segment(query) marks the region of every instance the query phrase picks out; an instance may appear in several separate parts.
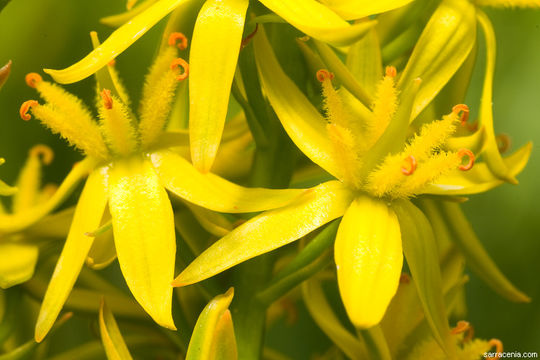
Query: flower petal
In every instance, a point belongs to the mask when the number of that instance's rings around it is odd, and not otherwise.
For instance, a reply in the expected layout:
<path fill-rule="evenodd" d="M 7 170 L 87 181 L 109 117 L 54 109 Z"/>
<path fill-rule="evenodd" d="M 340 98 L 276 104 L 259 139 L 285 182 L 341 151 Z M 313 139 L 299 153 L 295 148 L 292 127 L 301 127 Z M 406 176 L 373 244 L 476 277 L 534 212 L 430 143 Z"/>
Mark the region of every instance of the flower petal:
<path fill-rule="evenodd" d="M 0 288 L 5 289 L 18 284 L 25 282 L 33 276 L 38 257 L 38 247 L 34 245 L 13 243 L 0 243 Z"/>
<path fill-rule="evenodd" d="M 176 195 L 196 205 L 215 211 L 232 213 L 253 212 L 276 208 L 285 205 L 306 190 L 300 189 L 277 189 L 247 188 L 237 185 L 211 173 L 203 174 L 198 171 L 186 160 L 182 156 L 170 151 L 161 151 L 153 153 L 149 156 L 161 182 L 167 189 Z"/>
<path fill-rule="evenodd" d="M 35 338 L 37 342 L 41 341 L 49 331 L 62 308 L 80 272 L 93 241 L 93 237 L 87 236 L 87 232 L 92 231 L 99 226 L 107 202 L 105 169 L 100 169 L 91 173 L 86 183 L 77 205 L 68 236 L 43 300 L 35 329 Z"/>
<path fill-rule="evenodd" d="M 362 37 L 374 24 L 374 22 L 364 22 L 353 25 L 351 25 L 345 21 L 337 14 L 324 5 L 314 0 L 297 0 L 293 1 L 285 0 L 260 0 L 261 3 L 292 25 L 308 35 L 325 42 L 335 45 L 346 45 L 352 43 Z"/>
<path fill-rule="evenodd" d="M 121 13 L 114 15 L 107 16 L 100 19 L 100 23 L 112 27 L 118 27 L 124 24 L 145 10 L 158 0 L 148 0 L 141 3 L 140 5 Z"/>
<path fill-rule="evenodd" d="M 176 246 L 172 208 L 166 192 L 159 182 L 158 177 L 148 160 L 137 158 L 133 158 L 122 161 L 118 161 L 109 170 L 109 207 L 112 219 L 115 245 L 120 266 L 127 284 L 135 298 L 154 320 L 160 325 L 175 330 L 171 312 L 172 300 L 172 289 L 170 283 L 174 275 L 174 270 Z"/>
<path fill-rule="evenodd" d="M 424 194 L 443 195 L 469 195 L 484 192 L 503 184 L 504 181 L 492 173 L 490 169 L 486 163 L 476 163 L 471 170 L 465 172 L 456 170 L 437 179 L 436 183 L 429 185 L 420 192 Z M 532 150 L 532 143 L 529 142 L 511 155 L 503 159 L 508 170 L 508 175 L 514 177 L 522 171 L 527 163 Z"/>
<path fill-rule="evenodd" d="M 397 217 L 393 211 L 382 201 L 365 196 L 361 196 L 356 199 L 347 210 L 339 227 L 335 243 L 335 258 L 338 281 L 341 297 L 350 320 L 358 328 L 370 328 L 380 322 L 392 298 L 397 290 L 403 263 L 400 228 Z"/>
<path fill-rule="evenodd" d="M 204 172 L 209 171 L 214 161 L 221 138 L 227 113 L 230 92 L 241 44 L 245 17 L 249 0 L 207 0 L 199 13 L 194 30 L 190 54 L 190 73 L 189 77 L 190 111 L 189 124 L 192 161 L 195 167 Z"/>
<path fill-rule="evenodd" d="M 112 313 L 107 306 L 104 299 L 102 299 L 99 314 L 99 322 L 101 338 L 104 346 L 107 357 L 110 360 L 126 360 L 133 359 L 128 349 Z"/>
<path fill-rule="evenodd" d="M 343 18 L 348 20 L 359 19 L 368 16 L 392 10 L 410 3 L 413 0 L 380 0 L 376 1 L 368 0 L 321 0 L 322 3 L 325 4 Z"/>
<path fill-rule="evenodd" d="M 198 0 L 160 0 L 144 11 L 136 16 L 130 21 L 112 33 L 106 41 L 102 45 L 95 49 L 84 58 L 75 64 L 65 69 L 61 70 L 44 69 L 44 71 L 52 76 L 56 82 L 65 84 L 79 81 L 91 75 L 107 64 L 126 49 L 143 35 L 160 20 L 177 7 Z"/>
<path fill-rule="evenodd" d="M 237 359 L 237 350 L 231 314 L 228 308 L 235 294 L 232 287 L 224 294 L 217 296 L 208 303 L 200 315 L 193 331 L 186 356 L 186 360 L 200 360 Z"/>
<path fill-rule="evenodd" d="M 173 286 L 184 286 L 204 280 L 253 257 L 266 253 L 296 240 L 328 222 L 343 215 L 352 200 L 353 194 L 338 181 L 330 181 L 311 189 L 287 206 L 260 214 L 237 228 L 215 243 L 192 262 L 173 282 Z"/>
<path fill-rule="evenodd" d="M 336 177 L 339 172 L 333 154 L 333 146 L 327 135 L 326 121 L 295 84 L 283 71 L 261 27 L 259 33 L 254 40 L 255 52 L 257 64 L 264 89 L 270 102 L 287 133 L 300 150 L 314 162 Z"/>

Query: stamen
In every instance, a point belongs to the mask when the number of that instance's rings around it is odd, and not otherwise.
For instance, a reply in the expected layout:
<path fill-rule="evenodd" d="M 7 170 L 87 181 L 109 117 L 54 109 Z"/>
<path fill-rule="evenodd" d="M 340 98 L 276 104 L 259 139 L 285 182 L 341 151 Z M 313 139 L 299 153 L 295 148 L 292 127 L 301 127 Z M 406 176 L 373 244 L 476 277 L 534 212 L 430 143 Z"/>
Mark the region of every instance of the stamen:
<path fill-rule="evenodd" d="M 171 33 L 168 39 L 168 45 L 173 47 L 176 46 L 181 50 L 185 50 L 188 46 L 188 40 L 186 36 L 182 33 L 178 32 L 174 32 L 172 33 Z"/>
<path fill-rule="evenodd" d="M 35 73 L 28 73 L 25 78 L 26 84 L 31 87 L 34 88 L 36 88 L 37 84 L 42 81 L 42 77 L 39 74 Z"/>
<path fill-rule="evenodd" d="M 106 89 L 103 89 L 101 93 L 101 94 L 103 101 L 104 107 L 109 110 L 112 109 L 113 105 L 113 99 L 112 99 L 110 90 Z"/>
<path fill-rule="evenodd" d="M 460 116 L 461 126 L 465 126 L 468 120 L 470 111 L 468 106 L 464 104 L 459 104 L 454 106 L 452 110 L 456 115 Z M 460 115 L 461 112 L 461 117 Z"/>
<path fill-rule="evenodd" d="M 320 69 L 322 70 L 318 70 L 316 74 L 317 79 L 321 82 L 323 82 L 328 79 L 331 80 L 334 78 L 334 74 L 325 69 Z"/>
<path fill-rule="evenodd" d="M 496 141 L 498 145 L 498 148 L 500 153 L 504 153 L 510 148 L 511 142 L 511 141 L 508 135 L 504 134 L 500 134 L 496 136 Z"/>
<path fill-rule="evenodd" d="M 451 334 L 456 335 L 464 332 L 469 330 L 470 326 L 470 323 L 466 321 L 460 320 L 455 327 L 451 329 Z"/>
<path fill-rule="evenodd" d="M 387 66 L 385 72 L 386 76 L 394 78 L 397 74 L 397 71 L 395 67 L 393 66 Z"/>
<path fill-rule="evenodd" d="M 33 100 L 30 100 L 26 101 L 21 105 L 19 113 L 21 118 L 26 121 L 30 120 L 32 115 L 28 114 L 28 110 L 29 111 L 31 107 L 38 106 L 39 104 L 37 101 Z"/>
<path fill-rule="evenodd" d="M 493 347 L 495 347 L 495 351 L 496 353 L 495 357 L 491 357 L 487 359 L 489 360 L 493 360 L 498 359 L 500 358 L 499 354 L 503 352 L 503 346 L 502 342 L 498 339 L 492 339 L 489 341 L 489 345 Z"/>
<path fill-rule="evenodd" d="M 179 81 L 185 80 L 188 76 L 189 72 L 189 65 L 185 60 L 181 58 L 176 58 L 178 59 L 173 60 L 171 64 L 171 69 L 175 70 L 178 66 L 182 67 L 183 71 L 183 72 L 175 78 Z"/>
<path fill-rule="evenodd" d="M 248 45 L 251 40 L 256 34 L 258 30 L 258 24 L 257 22 L 254 31 L 250 33 L 247 37 L 243 39 L 241 43 L 241 47 L 243 48 Z"/>
<path fill-rule="evenodd" d="M 401 169 L 401 171 L 404 175 L 408 176 L 412 175 L 415 171 L 417 166 L 417 162 L 414 156 L 410 155 L 404 160 L 408 165 L 408 167 L 403 166 Z"/>
<path fill-rule="evenodd" d="M 410 283 L 411 279 L 408 273 L 402 273 L 399 280 L 399 283 L 407 284 Z"/>
<path fill-rule="evenodd" d="M 466 156 L 468 157 L 468 163 L 463 165 L 463 164 L 459 166 L 459 170 L 465 171 L 469 170 L 473 167 L 475 160 L 475 156 L 471 150 L 467 149 L 462 149 L 458 150 L 458 155 L 461 159 Z"/>
<path fill-rule="evenodd" d="M 113 59 L 109 61 L 108 66 L 114 66 L 116 65 L 116 61 L 117 60 Z"/>
<path fill-rule="evenodd" d="M 49 147 L 45 145 L 41 144 L 38 144 L 31 148 L 29 152 L 29 155 L 33 157 L 35 156 L 37 157 L 41 156 L 42 160 L 45 165 L 49 165 L 52 161 L 54 158 L 54 154 L 53 150 Z"/>

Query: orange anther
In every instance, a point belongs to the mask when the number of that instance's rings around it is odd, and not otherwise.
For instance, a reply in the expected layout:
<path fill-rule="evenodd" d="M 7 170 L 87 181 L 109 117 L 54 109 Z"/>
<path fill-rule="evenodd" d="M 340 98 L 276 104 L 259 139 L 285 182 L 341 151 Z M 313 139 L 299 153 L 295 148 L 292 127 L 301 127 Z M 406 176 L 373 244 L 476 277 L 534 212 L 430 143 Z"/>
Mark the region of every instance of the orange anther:
<path fill-rule="evenodd" d="M 404 160 L 406 162 L 408 166 L 406 168 L 405 166 L 401 167 L 401 171 L 404 175 L 408 176 L 412 175 L 415 171 L 417 166 L 417 162 L 414 156 L 410 155 Z"/>
<path fill-rule="evenodd" d="M 28 110 L 29 111 L 31 107 L 38 106 L 39 104 L 37 101 L 33 100 L 30 100 L 26 101 L 21 105 L 19 113 L 21 118 L 26 121 L 30 120 L 32 115 L 28 114 Z"/>
<path fill-rule="evenodd" d="M 101 98 L 102 96 L 104 106 L 105 108 L 110 110 L 113 106 L 113 99 L 112 99 L 110 90 L 106 89 L 103 89 L 101 93 Z"/>
<path fill-rule="evenodd" d="M 468 106 L 464 104 L 457 104 L 459 105 L 455 105 L 452 109 L 452 112 L 459 116 L 461 112 L 461 114 L 460 118 L 461 124 L 464 127 L 467 122 L 469 117 L 469 113 L 470 111 Z"/>
<path fill-rule="evenodd" d="M 25 78 L 26 84 L 31 87 L 34 88 L 36 88 L 37 84 L 42 81 L 42 77 L 39 74 L 35 73 L 28 73 Z"/>
<path fill-rule="evenodd" d="M 470 326 L 470 323 L 466 321 L 461 320 L 460 322 L 459 320 L 456 326 L 457 327 L 452 328 L 451 331 L 452 334 L 455 335 L 462 333 L 469 330 Z"/>
<path fill-rule="evenodd" d="M 258 23 L 257 23 L 253 32 L 252 32 L 243 39 L 241 43 L 241 47 L 243 48 L 248 45 L 251 40 L 256 34 L 258 30 Z"/>
<path fill-rule="evenodd" d="M 397 71 L 395 67 L 393 66 L 387 66 L 385 72 L 386 76 L 394 78 L 397 74 Z"/>
<path fill-rule="evenodd" d="M 34 156 L 41 156 L 43 163 L 47 165 L 51 163 L 54 158 L 54 154 L 53 150 L 49 147 L 45 145 L 41 144 L 39 144 L 32 147 L 29 152 L 29 155 L 33 157 Z"/>
<path fill-rule="evenodd" d="M 48 196 L 52 196 L 58 189 L 58 185 L 51 183 L 49 183 L 45 185 L 42 190 L 42 193 L 48 195 Z"/>
<path fill-rule="evenodd" d="M 318 70 L 316 74 L 317 79 L 321 82 L 323 82 L 328 79 L 328 80 L 332 80 L 334 78 L 334 74 L 325 69 L 320 69 L 322 70 Z"/>
<path fill-rule="evenodd" d="M 458 155 L 461 159 L 466 156 L 468 157 L 468 162 L 465 164 L 461 164 L 459 167 L 460 170 L 465 171 L 469 170 L 473 167 L 475 160 L 475 156 L 471 150 L 467 149 L 462 149 L 458 150 Z"/>
<path fill-rule="evenodd" d="M 172 33 L 171 33 L 168 39 L 168 45 L 171 46 L 176 46 L 181 50 L 185 50 L 188 46 L 188 40 L 186 36 L 182 33 L 178 32 L 174 32 Z"/>
<path fill-rule="evenodd" d="M 116 61 L 117 60 L 113 59 L 108 62 L 108 66 L 114 66 L 116 65 Z"/>
<path fill-rule="evenodd" d="M 175 70 L 178 66 L 182 67 L 183 71 L 182 73 L 178 75 L 176 79 L 179 81 L 185 80 L 188 77 L 189 73 L 189 65 L 185 60 L 181 58 L 176 58 L 178 59 L 173 60 L 171 64 L 171 69 Z"/>
<path fill-rule="evenodd" d="M 493 347 L 495 347 L 495 351 L 496 353 L 494 357 L 491 357 L 487 359 L 489 360 L 493 360 L 498 359 L 500 358 L 503 351 L 503 346 L 502 342 L 498 339 L 492 339 L 489 341 L 489 345 Z"/>
<path fill-rule="evenodd" d="M 500 153 L 504 153 L 509 149 L 511 145 L 511 141 L 508 135 L 504 134 L 498 134 L 496 137 L 496 141 L 498 145 L 498 148 Z"/>
<path fill-rule="evenodd" d="M 128 0 L 126 4 L 126 8 L 127 10 L 131 10 L 134 6 L 137 1 L 138 0 Z"/>
<path fill-rule="evenodd" d="M 402 273 L 399 280 L 399 283 L 403 283 L 406 284 L 410 283 L 411 279 L 409 275 L 406 273 Z"/>

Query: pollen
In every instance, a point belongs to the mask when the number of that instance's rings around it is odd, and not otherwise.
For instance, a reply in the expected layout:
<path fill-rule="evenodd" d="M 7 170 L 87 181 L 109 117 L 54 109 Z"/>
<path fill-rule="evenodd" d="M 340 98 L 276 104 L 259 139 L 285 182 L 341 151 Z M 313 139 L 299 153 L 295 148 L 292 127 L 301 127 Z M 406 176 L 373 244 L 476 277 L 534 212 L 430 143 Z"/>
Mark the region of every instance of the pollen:
<path fill-rule="evenodd" d="M 462 320 L 460 321 L 458 321 L 457 326 L 450 330 L 453 335 L 455 335 L 468 331 L 470 328 L 471 327 L 469 322 Z"/>
<path fill-rule="evenodd" d="M 463 171 L 465 171 L 469 170 L 473 167 L 475 160 L 475 156 L 471 150 L 467 149 L 460 149 L 457 153 L 461 160 L 465 157 L 468 158 L 468 163 L 459 165 L 459 169 Z"/>
<path fill-rule="evenodd" d="M 188 76 L 189 74 L 189 65 L 184 59 L 180 58 L 177 58 L 171 62 L 171 69 L 174 70 L 180 67 L 182 68 L 182 72 L 176 77 L 176 80 L 179 81 L 185 80 Z"/>
<path fill-rule="evenodd" d="M 385 70 L 385 75 L 392 78 L 396 77 L 397 73 L 397 71 L 395 67 L 393 66 L 387 66 Z"/>
<path fill-rule="evenodd" d="M 466 125 L 469 118 L 470 111 L 468 106 L 464 104 L 458 104 L 453 107 L 452 112 L 458 116 L 459 118 L 460 116 L 461 125 L 464 126 Z"/>
<path fill-rule="evenodd" d="M 326 80 L 333 80 L 334 78 L 334 74 L 325 69 L 322 69 L 317 71 L 316 76 L 319 82 L 320 81 L 322 83 Z"/>
<path fill-rule="evenodd" d="M 492 360 L 499 359 L 499 353 L 502 353 L 503 351 L 503 346 L 502 342 L 498 339 L 492 339 L 488 342 L 491 347 L 495 347 L 495 352 L 498 354 L 494 357 L 491 357 L 487 360 Z"/>
<path fill-rule="evenodd" d="M 36 88 L 38 83 L 42 82 L 42 78 L 39 74 L 35 73 L 28 73 L 25 77 L 25 81 L 28 86 L 34 88 Z"/>
<path fill-rule="evenodd" d="M 23 103 L 20 108 L 19 112 L 20 116 L 23 120 L 28 121 L 31 119 L 31 115 L 27 112 L 33 107 L 39 106 L 39 103 L 35 100 L 28 100 Z"/>
<path fill-rule="evenodd" d="M 413 174 L 416 169 L 417 165 L 417 162 L 414 156 L 410 155 L 404 159 L 405 164 L 406 165 L 401 167 L 401 171 L 404 175 L 409 176 Z"/>
<path fill-rule="evenodd" d="M 188 40 L 186 36 L 183 33 L 179 32 L 174 32 L 172 33 L 171 33 L 168 39 L 168 45 L 173 47 L 177 47 L 181 50 L 185 50 L 188 46 Z"/>
<path fill-rule="evenodd" d="M 31 148 L 29 154 L 32 157 L 41 157 L 42 160 L 45 165 L 48 165 L 52 162 L 54 158 L 54 154 L 53 150 L 49 147 L 45 145 L 41 144 L 38 144 Z"/>

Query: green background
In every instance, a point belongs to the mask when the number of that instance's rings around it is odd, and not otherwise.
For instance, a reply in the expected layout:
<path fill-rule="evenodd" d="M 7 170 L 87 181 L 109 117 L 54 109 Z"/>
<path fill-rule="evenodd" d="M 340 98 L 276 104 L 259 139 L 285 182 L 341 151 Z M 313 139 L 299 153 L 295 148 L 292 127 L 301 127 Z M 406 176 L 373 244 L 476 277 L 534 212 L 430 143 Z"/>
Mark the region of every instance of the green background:
<path fill-rule="evenodd" d="M 528 141 L 533 141 L 534 147 L 531 159 L 526 169 L 519 177 L 519 186 L 505 185 L 488 193 L 472 197 L 463 207 L 483 243 L 505 274 L 534 300 L 529 304 L 512 304 L 497 296 L 473 275 L 467 287 L 469 318 L 479 337 L 487 338 L 496 337 L 502 340 L 507 351 L 540 351 L 540 210 L 538 206 L 540 199 L 540 155 L 540 11 L 524 10 L 489 10 L 488 14 L 494 23 L 497 36 L 498 52 L 494 94 L 495 132 L 511 135 L 513 151 Z M 125 5 L 124 1 L 97 0 L 87 1 L 59 0 L 13 0 L 0 14 L 0 65 L 13 59 L 13 69 L 11 77 L 0 93 L 0 153 L 7 161 L 0 169 L 0 178 L 12 184 L 29 148 L 38 142 L 48 144 L 56 150 L 56 160 L 45 171 L 45 180 L 58 182 L 80 155 L 66 146 L 64 142 L 44 128 L 37 121 L 23 122 L 18 115 L 19 106 L 24 101 L 38 96 L 24 84 L 24 74 L 33 71 L 40 71 L 41 67 L 64 68 L 84 56 L 91 48 L 88 32 L 96 29 L 103 40 L 111 30 L 98 23 L 98 18 L 121 11 Z M 151 31 L 119 57 L 117 63 L 128 89 L 140 89 L 144 75 L 153 55 L 160 36 L 158 27 Z M 93 83 L 91 79 L 66 87 L 90 102 L 93 95 Z M 477 106 L 481 79 L 479 74 L 474 80 L 469 97 L 473 115 Z M 138 94 L 132 92 L 132 98 L 137 102 Z M 297 337 L 288 337 L 289 341 L 300 341 Z"/>

